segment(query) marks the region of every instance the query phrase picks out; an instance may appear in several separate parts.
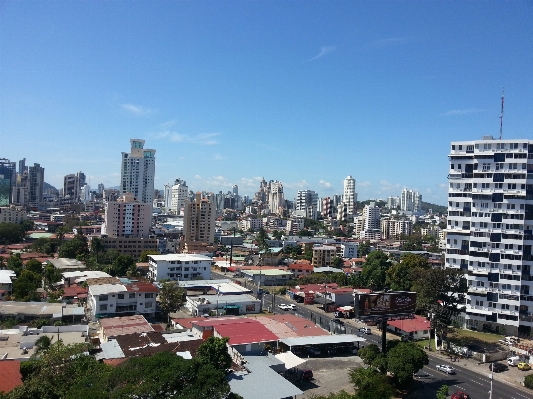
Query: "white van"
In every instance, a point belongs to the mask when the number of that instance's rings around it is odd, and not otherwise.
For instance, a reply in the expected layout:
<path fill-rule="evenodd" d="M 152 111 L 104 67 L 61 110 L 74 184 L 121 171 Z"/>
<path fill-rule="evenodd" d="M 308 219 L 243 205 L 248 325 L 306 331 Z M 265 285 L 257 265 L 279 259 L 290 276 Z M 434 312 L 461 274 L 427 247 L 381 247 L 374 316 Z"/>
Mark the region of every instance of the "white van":
<path fill-rule="evenodd" d="M 359 332 L 361 332 L 365 334 L 371 334 L 371 329 L 367 327 L 361 327 L 360 329 L 359 327 Z"/>
<path fill-rule="evenodd" d="M 509 366 L 517 366 L 520 362 L 520 358 L 517 356 L 513 356 L 515 357 L 509 357 L 507 360 Z"/>

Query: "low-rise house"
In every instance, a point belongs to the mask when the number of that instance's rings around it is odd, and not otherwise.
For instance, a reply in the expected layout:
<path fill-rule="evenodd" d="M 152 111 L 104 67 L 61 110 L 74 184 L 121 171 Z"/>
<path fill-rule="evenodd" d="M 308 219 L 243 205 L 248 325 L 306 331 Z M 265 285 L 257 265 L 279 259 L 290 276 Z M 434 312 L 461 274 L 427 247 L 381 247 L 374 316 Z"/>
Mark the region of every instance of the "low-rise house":
<path fill-rule="evenodd" d="M 288 271 L 289 271 L 294 274 L 294 276 L 298 278 L 304 276 L 308 275 L 313 273 L 314 269 L 313 265 L 310 262 L 306 261 L 298 261 L 295 263 L 289 264 L 287 267 Z"/>
<path fill-rule="evenodd" d="M 268 269 L 266 270 L 241 270 L 241 273 L 256 285 L 267 286 L 285 285 L 289 280 L 293 278 L 293 274 L 292 272 L 274 269 Z"/>
<path fill-rule="evenodd" d="M 421 316 L 415 315 L 413 319 L 392 320 L 387 322 L 387 329 L 392 332 L 398 335 L 403 336 L 407 336 L 414 340 L 418 340 L 429 339 L 430 321 L 425 318 Z"/>
<path fill-rule="evenodd" d="M 16 273 L 11 270 L 0 270 L 0 300 L 4 300 L 8 297 L 12 295 L 12 288 L 14 279 L 16 279 Z"/>
<path fill-rule="evenodd" d="M 138 334 L 154 332 L 154 330 L 150 323 L 141 315 L 131 315 L 133 316 L 128 316 L 99 319 L 100 329 L 99 334 L 102 342 L 107 342 L 114 339 L 118 336 L 133 334 Z"/>
<path fill-rule="evenodd" d="M 261 301 L 253 296 L 246 294 L 242 294 L 238 295 L 212 295 L 188 296 L 185 304 L 185 308 L 189 309 L 194 316 L 209 315 L 238 315 L 258 313 L 261 311 Z"/>
<path fill-rule="evenodd" d="M 157 287 L 150 283 L 144 282 L 129 282 L 123 283 L 118 279 L 113 278 L 109 279 L 90 279 L 86 281 L 89 286 L 88 297 L 88 304 L 91 310 L 92 316 L 98 318 L 103 316 L 116 315 L 137 315 L 142 314 L 151 317 L 155 316 L 156 308 L 156 296 L 159 291 Z"/>

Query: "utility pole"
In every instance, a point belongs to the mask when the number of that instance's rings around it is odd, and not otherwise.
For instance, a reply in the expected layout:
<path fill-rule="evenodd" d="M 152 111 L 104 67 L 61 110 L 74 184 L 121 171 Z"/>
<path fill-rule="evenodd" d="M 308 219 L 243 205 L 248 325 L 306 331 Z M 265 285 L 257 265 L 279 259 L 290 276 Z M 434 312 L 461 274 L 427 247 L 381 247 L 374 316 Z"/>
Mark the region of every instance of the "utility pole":
<path fill-rule="evenodd" d="M 493 367 L 494 363 L 490 363 L 491 374 L 489 375 L 490 383 L 489 399 L 492 399 L 493 383 L 493 372 L 494 374 Z"/>

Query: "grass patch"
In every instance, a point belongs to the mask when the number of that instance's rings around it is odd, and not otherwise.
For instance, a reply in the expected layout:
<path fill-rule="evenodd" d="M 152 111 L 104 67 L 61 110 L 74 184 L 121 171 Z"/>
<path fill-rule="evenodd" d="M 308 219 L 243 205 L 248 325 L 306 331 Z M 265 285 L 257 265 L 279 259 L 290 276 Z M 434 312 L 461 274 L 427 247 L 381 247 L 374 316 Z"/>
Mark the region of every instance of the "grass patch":
<path fill-rule="evenodd" d="M 486 333 L 464 329 L 456 329 L 453 334 L 449 334 L 449 339 L 454 342 L 473 341 L 481 342 L 486 343 L 499 343 L 497 342 L 505 337 L 498 334 Z"/>

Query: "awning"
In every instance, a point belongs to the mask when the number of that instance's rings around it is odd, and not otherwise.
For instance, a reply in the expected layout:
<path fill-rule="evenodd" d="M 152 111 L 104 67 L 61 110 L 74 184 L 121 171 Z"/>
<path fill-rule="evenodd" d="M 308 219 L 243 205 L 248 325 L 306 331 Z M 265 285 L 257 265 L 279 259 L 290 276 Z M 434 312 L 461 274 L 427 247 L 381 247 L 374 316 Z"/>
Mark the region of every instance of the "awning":
<path fill-rule="evenodd" d="M 306 362 L 306 359 L 303 359 L 297 356 L 293 353 L 289 351 L 288 352 L 282 353 L 275 355 L 276 358 L 281 361 L 285 364 L 286 369 L 290 369 L 298 366 Z"/>
<path fill-rule="evenodd" d="M 240 305 L 227 305 L 222 308 L 224 309 L 237 309 L 241 307 Z"/>
<path fill-rule="evenodd" d="M 366 341 L 366 339 L 353 334 L 340 334 L 336 335 L 319 336 L 299 337 L 293 337 L 281 339 L 280 342 L 290 347 L 295 346 L 313 345 L 322 344 L 330 344 L 349 343 L 362 342 Z"/>

